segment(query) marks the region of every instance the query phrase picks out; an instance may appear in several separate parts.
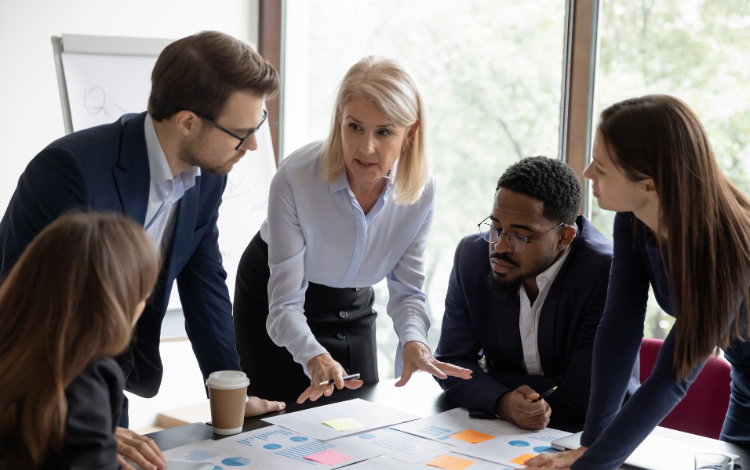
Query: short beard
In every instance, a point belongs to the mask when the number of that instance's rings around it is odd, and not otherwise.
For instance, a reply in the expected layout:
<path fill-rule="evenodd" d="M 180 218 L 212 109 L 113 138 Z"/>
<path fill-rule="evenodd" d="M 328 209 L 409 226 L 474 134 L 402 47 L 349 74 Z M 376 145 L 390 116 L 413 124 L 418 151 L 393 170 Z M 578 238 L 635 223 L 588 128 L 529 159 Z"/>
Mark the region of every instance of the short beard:
<path fill-rule="evenodd" d="M 507 281 L 503 280 L 499 280 L 493 268 L 491 268 L 489 273 L 488 280 L 490 287 L 494 290 L 505 293 L 510 293 L 517 292 L 523 283 L 528 279 L 535 278 L 550 267 L 556 260 L 558 253 L 554 249 L 551 253 L 543 258 L 538 260 L 531 268 L 527 274 L 518 276 L 517 278 Z M 507 258 L 505 261 L 508 262 Z"/>
<path fill-rule="evenodd" d="M 234 166 L 229 162 L 221 166 L 210 166 L 207 161 L 201 159 L 198 155 L 194 146 L 186 142 L 181 147 L 179 150 L 178 156 L 181 161 L 191 166 L 201 168 L 201 170 L 219 176 L 227 175 Z M 197 152 L 201 152 L 199 148 Z"/>

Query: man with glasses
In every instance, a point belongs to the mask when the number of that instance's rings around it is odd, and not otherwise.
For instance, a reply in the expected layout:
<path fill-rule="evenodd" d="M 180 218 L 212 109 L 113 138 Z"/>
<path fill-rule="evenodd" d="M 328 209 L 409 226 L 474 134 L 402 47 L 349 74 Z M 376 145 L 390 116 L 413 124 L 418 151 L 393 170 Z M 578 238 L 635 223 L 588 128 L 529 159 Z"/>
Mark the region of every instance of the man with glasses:
<path fill-rule="evenodd" d="M 583 216 L 577 215 L 581 202 L 581 185 L 573 169 L 562 162 L 544 157 L 529 157 L 509 167 L 499 179 L 491 215 L 479 224 L 479 233 L 465 237 L 458 245 L 449 284 L 437 359 L 473 370 L 472 380 L 457 380 L 451 377 L 439 381 L 447 396 L 456 404 L 470 408 L 476 416 L 504 418 L 524 429 L 539 430 L 551 426 L 583 426 L 588 405 L 594 335 L 605 305 L 613 245 Z M 631 393 L 639 385 L 637 368 L 631 381 Z M 540 395 L 555 387 L 554 392 L 540 401 Z"/>
<path fill-rule="evenodd" d="M 141 223 L 163 255 L 163 266 L 155 289 L 137 325 L 133 348 L 121 359 L 127 390 L 144 397 L 153 397 L 159 390 L 163 371 L 159 350 L 161 324 L 169 301 L 172 285 L 176 278 L 185 317 L 187 333 L 205 379 L 212 371 L 241 369 L 235 346 L 232 309 L 218 242 L 217 220 L 228 173 L 247 151 L 257 149 L 255 134 L 265 120 L 264 99 L 277 95 L 280 85 L 277 70 L 247 45 L 230 36 L 216 32 L 204 32 L 176 41 L 165 48 L 155 64 L 147 113 L 124 115 L 114 123 L 76 132 L 52 143 L 34 158 L 24 172 L 0 225 L 1 260 L 0 275 L 6 275 L 34 236 L 63 213 L 72 210 L 118 211 Z M 161 469 L 165 467 L 160 454 L 123 428 L 118 430 L 121 452 L 144 468 L 152 468 L 144 458 Z M 282 409 L 284 404 L 251 397 L 246 404 L 246 416 Z M 127 428 L 127 400 L 120 425 Z"/>

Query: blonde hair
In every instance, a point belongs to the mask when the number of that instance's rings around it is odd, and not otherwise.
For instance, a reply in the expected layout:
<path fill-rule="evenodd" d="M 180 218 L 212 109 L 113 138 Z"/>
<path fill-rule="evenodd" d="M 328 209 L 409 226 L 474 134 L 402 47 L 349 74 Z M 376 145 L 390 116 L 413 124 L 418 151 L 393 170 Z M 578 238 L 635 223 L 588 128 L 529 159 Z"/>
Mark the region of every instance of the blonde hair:
<path fill-rule="evenodd" d="M 341 130 L 344 106 L 354 97 L 371 101 L 376 104 L 383 114 L 397 126 L 408 127 L 418 123 L 417 129 L 411 141 L 400 155 L 394 182 L 393 201 L 398 204 L 410 205 L 417 201 L 421 195 L 430 173 L 430 164 L 427 156 L 426 141 L 426 108 L 419 83 L 403 64 L 396 60 L 379 56 L 368 56 L 359 61 L 349 69 L 339 85 L 333 111 L 330 132 L 323 144 L 321 161 L 322 171 L 322 178 L 328 185 L 338 179 L 345 168 Z"/>

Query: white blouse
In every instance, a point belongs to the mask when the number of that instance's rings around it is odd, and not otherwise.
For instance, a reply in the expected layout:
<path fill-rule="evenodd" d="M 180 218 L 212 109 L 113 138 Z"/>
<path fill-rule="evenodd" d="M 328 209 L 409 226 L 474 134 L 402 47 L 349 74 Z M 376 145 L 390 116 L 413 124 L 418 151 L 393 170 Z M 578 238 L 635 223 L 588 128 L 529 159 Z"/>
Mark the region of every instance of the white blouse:
<path fill-rule="evenodd" d="M 276 345 L 286 347 L 309 376 L 306 365 L 314 357 L 327 352 L 314 337 L 304 315 L 305 293 L 309 282 L 336 288 L 369 287 L 386 278 L 390 297 L 386 311 L 392 319 L 401 345 L 411 341 L 427 342 L 427 334 L 430 324 L 425 308 L 426 295 L 421 291 L 425 280 L 424 257 L 433 219 L 436 196 L 436 183 L 431 175 L 418 201 L 410 205 L 398 205 L 391 200 L 392 181 L 388 181 L 383 193 L 366 216 L 351 191 L 345 171 L 332 185 L 322 182 L 320 161 L 322 142 L 313 142 L 296 151 L 282 162 L 271 184 L 267 218 L 261 228 L 261 236 L 268 245 L 270 274 L 268 286 L 269 308 L 267 331 Z M 398 373 L 402 364 L 397 360 Z"/>

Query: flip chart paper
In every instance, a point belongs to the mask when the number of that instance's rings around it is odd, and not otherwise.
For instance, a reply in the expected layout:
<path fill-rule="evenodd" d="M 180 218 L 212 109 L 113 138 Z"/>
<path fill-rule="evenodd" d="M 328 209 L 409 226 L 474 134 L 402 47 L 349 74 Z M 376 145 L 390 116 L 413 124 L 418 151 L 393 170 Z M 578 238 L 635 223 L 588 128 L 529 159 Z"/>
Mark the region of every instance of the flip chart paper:
<path fill-rule="evenodd" d="M 458 433 L 457 433 L 450 436 L 451 438 L 470 443 L 471 444 L 476 444 L 484 442 L 495 438 L 496 437 L 487 434 L 472 430 L 473 429 L 467 429 Z"/>
<path fill-rule="evenodd" d="M 437 458 L 429 462 L 427 465 L 443 469 L 450 470 L 463 470 L 473 465 L 476 462 L 468 460 L 455 457 L 448 455 L 442 455 Z"/>
<path fill-rule="evenodd" d="M 340 432 L 363 428 L 367 426 L 352 418 L 340 418 L 336 419 L 325 421 L 321 424 L 323 424 L 330 427 Z"/>
<path fill-rule="evenodd" d="M 512 463 L 520 465 L 524 465 L 524 462 L 530 459 L 535 457 L 537 455 L 531 454 L 524 454 L 510 461 Z"/>
<path fill-rule="evenodd" d="M 331 466 L 336 465 L 336 464 L 353 460 L 353 458 L 334 451 L 329 450 L 304 457 L 305 459 Z"/>
<path fill-rule="evenodd" d="M 326 441 L 352 434 L 389 426 L 417 419 L 416 416 L 359 399 L 354 399 L 296 412 L 266 418 L 262 420 L 320 440 Z M 324 422 L 342 418 L 350 418 L 362 423 L 366 423 L 365 427 L 343 431 L 338 431 L 324 424 Z"/>

